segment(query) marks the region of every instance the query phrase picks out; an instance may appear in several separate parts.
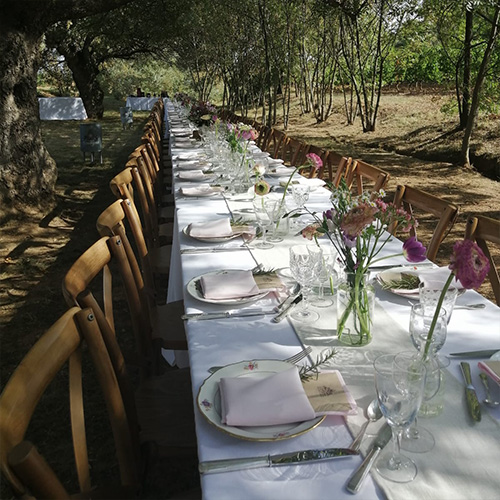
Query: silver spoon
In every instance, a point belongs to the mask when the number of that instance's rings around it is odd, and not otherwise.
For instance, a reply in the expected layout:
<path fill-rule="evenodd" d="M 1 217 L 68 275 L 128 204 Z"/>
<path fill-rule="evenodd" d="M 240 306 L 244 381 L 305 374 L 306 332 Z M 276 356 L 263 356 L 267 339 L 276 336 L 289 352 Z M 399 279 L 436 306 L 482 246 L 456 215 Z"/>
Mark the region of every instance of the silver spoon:
<path fill-rule="evenodd" d="M 457 305 L 454 306 L 454 309 L 463 309 L 467 310 L 480 309 L 484 308 L 487 306 L 483 303 L 474 303 L 476 304 Z"/>
<path fill-rule="evenodd" d="M 367 419 L 363 425 L 360 431 L 351 445 L 350 448 L 355 451 L 358 451 L 369 423 L 376 421 L 382 417 L 382 413 L 379 406 L 378 401 L 375 399 L 370 403 L 365 412 L 365 415 Z"/>
<path fill-rule="evenodd" d="M 480 375 L 479 376 L 486 390 L 486 398 L 483 402 L 488 406 L 492 408 L 498 407 L 500 405 L 500 401 L 496 401 L 491 399 L 488 377 L 485 373 L 480 373 Z"/>

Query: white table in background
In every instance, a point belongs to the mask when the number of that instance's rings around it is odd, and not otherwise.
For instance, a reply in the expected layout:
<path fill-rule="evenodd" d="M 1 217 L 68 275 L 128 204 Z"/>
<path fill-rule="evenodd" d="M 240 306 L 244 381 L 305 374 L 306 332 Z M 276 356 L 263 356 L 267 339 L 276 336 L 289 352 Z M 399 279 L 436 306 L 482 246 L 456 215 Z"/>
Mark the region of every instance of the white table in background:
<path fill-rule="evenodd" d="M 127 97 L 125 106 L 130 108 L 134 111 L 150 111 L 158 100 L 160 97 Z"/>
<path fill-rule="evenodd" d="M 53 120 L 87 120 L 87 114 L 81 98 L 65 97 L 52 97 L 50 98 L 38 98 L 39 106 L 39 113 L 40 119 L 48 121 Z"/>

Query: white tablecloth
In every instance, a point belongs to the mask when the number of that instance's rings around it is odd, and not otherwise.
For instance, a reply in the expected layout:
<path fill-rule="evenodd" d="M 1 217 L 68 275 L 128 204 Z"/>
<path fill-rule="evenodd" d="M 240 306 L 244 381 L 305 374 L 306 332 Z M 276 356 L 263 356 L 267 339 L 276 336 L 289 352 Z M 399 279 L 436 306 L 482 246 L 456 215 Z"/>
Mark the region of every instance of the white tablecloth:
<path fill-rule="evenodd" d="M 452 361 L 448 383 L 448 398 L 445 412 L 440 417 L 424 421 L 436 438 L 436 449 L 428 454 L 411 454 L 419 469 L 419 474 L 414 482 L 404 485 L 384 481 L 375 472 L 365 482 L 358 496 L 364 500 L 376 498 L 413 499 L 498 498 L 500 483 L 498 464 L 500 457 L 500 410 L 492 411 L 483 408 L 483 421 L 473 425 L 468 419 L 457 361 Z M 364 348 L 341 348 L 331 364 L 341 371 L 361 410 L 358 416 L 349 418 L 348 427 L 342 417 L 329 416 L 319 427 L 299 437 L 276 442 L 243 441 L 215 429 L 195 408 L 199 461 L 272 454 L 336 446 L 348 447 L 352 441 L 351 431 L 356 432 L 363 420 L 362 410 L 375 395 L 371 363 L 378 353 L 412 348 L 407 330 L 410 308 L 407 300 L 378 289 L 373 343 Z M 194 398 L 207 375 L 209 367 L 254 359 L 283 359 L 297 352 L 303 344 L 314 348 L 313 357 L 324 349 L 337 345 L 335 311 L 331 309 L 322 311 L 322 319 L 318 324 L 297 326 L 296 331 L 288 320 L 277 324 L 271 322 L 271 316 L 200 321 L 188 321 L 186 325 Z M 291 236 L 271 250 L 260 250 L 180 255 L 179 249 L 215 245 L 198 243 L 181 232 L 188 223 L 228 216 L 228 206 L 221 196 L 194 199 L 178 196 L 171 270 L 180 269 L 180 273 L 170 272 L 169 301 L 184 297 L 187 313 L 217 311 L 225 308 L 196 300 L 185 292 L 185 286 L 191 279 L 209 271 L 232 268 L 251 269 L 259 262 L 268 267 L 280 268 L 288 265 L 288 246 L 305 242 L 304 238 Z M 202 477 L 203 496 L 207 499 L 298 499 L 351 498 L 344 485 L 363 458 L 355 457 L 314 464 L 206 475 Z M 480 311 L 455 311 L 449 325 L 448 339 L 441 353 L 500 346 L 500 309 L 486 300 L 486 308 Z M 244 195 L 227 201 L 234 216 L 250 217 L 249 202 Z M 328 193 L 318 189 L 307 204 L 319 210 L 328 206 Z M 485 300 L 474 292 L 468 292 L 458 299 L 458 304 Z M 479 397 L 485 396 L 478 378 L 477 360 L 470 360 Z M 272 295 L 253 306 L 267 309 L 278 302 Z M 230 246 L 242 245 L 239 239 L 225 245 Z M 369 436 L 361 449 L 365 451 L 370 442 Z M 394 238 L 393 248 L 400 248 L 400 243 Z M 471 446 L 476 437 L 478 449 Z M 176 187 L 188 184 L 175 181 Z"/>
<path fill-rule="evenodd" d="M 147 111 L 151 110 L 157 101 L 158 101 L 159 97 L 127 97 L 125 106 L 130 108 L 134 111 Z"/>
<path fill-rule="evenodd" d="M 63 97 L 53 97 L 51 98 L 38 98 L 39 106 L 39 115 L 41 120 L 87 120 L 87 114 L 81 98 Z"/>

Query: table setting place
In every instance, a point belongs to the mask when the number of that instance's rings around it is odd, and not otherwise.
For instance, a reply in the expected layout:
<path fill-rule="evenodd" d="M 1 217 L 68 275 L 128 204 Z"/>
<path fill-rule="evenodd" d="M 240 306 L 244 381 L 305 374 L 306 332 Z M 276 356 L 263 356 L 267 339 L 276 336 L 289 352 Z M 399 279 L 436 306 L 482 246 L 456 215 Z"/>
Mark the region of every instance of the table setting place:
<path fill-rule="evenodd" d="M 416 224 L 413 217 L 394 210 L 380 198 L 356 198 L 341 189 L 333 195 L 320 180 L 299 176 L 301 167 L 287 167 L 260 152 L 247 128 L 232 129 L 240 148 L 232 151 L 213 128 L 203 128 L 198 148 L 180 139 L 187 129 L 180 125 L 179 109 L 167 104 L 167 117 L 178 125 L 169 129 L 177 202 L 167 302 L 184 299 L 184 323 L 187 335 L 193 394 L 201 482 L 204 499 L 279 499 L 359 496 L 364 499 L 498 499 L 500 482 L 500 308 L 475 291 L 488 272 L 481 251 L 474 243 L 457 242 L 448 266 L 437 266 L 425 258 L 425 247 L 412 236 L 404 242 L 386 232 L 389 217 L 399 217 L 400 224 Z M 203 184 L 190 185 L 201 172 L 203 161 L 215 178 Z M 311 156 L 304 165 L 310 168 L 317 160 Z M 461 264 L 474 257 L 476 267 Z M 219 187 L 212 195 L 198 194 Z"/>

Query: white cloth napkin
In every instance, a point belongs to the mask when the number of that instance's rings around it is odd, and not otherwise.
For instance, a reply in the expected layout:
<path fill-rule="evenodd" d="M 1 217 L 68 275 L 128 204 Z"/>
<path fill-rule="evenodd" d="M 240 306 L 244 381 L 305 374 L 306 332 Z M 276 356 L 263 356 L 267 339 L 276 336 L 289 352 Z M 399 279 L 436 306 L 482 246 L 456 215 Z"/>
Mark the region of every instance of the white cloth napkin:
<path fill-rule="evenodd" d="M 201 285 L 204 297 L 208 299 L 222 300 L 227 299 L 233 299 L 252 296 L 261 293 L 255 281 L 251 271 L 239 270 L 229 270 L 215 274 L 208 274 L 201 277 Z"/>
<path fill-rule="evenodd" d="M 293 366 L 289 369 L 265 378 L 247 377 L 221 378 L 219 386 L 221 398 L 221 422 L 232 426 L 256 426 L 275 425 L 305 421 L 315 418 L 315 413 L 306 395 L 302 385 L 297 367 Z"/>
<path fill-rule="evenodd" d="M 178 166 L 179 170 L 200 170 L 200 168 L 204 165 L 197 161 L 191 160 L 192 161 L 188 161 L 180 162 Z M 209 164 L 205 164 L 205 166 L 209 167 Z"/>
<path fill-rule="evenodd" d="M 291 168 L 283 166 L 278 166 L 274 167 L 270 167 L 269 174 L 275 176 L 284 176 L 289 175 L 294 171 Z"/>
<path fill-rule="evenodd" d="M 212 196 L 213 194 L 221 192 L 223 190 L 219 187 L 214 187 L 204 183 L 194 187 L 184 187 L 180 188 L 181 193 L 185 196 L 200 197 L 208 196 Z"/>
<path fill-rule="evenodd" d="M 171 158 L 174 160 L 181 161 L 187 161 L 192 160 L 198 157 L 200 153 L 197 151 L 194 151 L 190 152 L 185 152 L 181 154 L 175 155 Z"/>
<path fill-rule="evenodd" d="M 189 227 L 189 235 L 196 237 L 222 237 L 231 236 L 233 233 L 230 223 L 230 219 L 228 218 L 217 219 L 217 220 L 195 223 L 191 223 Z"/>
<path fill-rule="evenodd" d="M 187 171 L 183 171 L 179 172 L 179 178 L 183 180 L 187 180 L 192 181 L 201 180 L 205 178 L 205 175 L 202 170 L 189 170 Z"/>
<path fill-rule="evenodd" d="M 449 276 L 451 271 L 448 267 L 439 267 L 437 268 L 427 269 L 423 269 L 418 271 L 418 276 L 421 282 L 427 287 L 432 283 L 433 287 L 439 286 L 442 288 L 445 284 Z M 450 286 L 452 286 L 458 289 L 464 288 L 460 281 L 453 279 Z"/>

